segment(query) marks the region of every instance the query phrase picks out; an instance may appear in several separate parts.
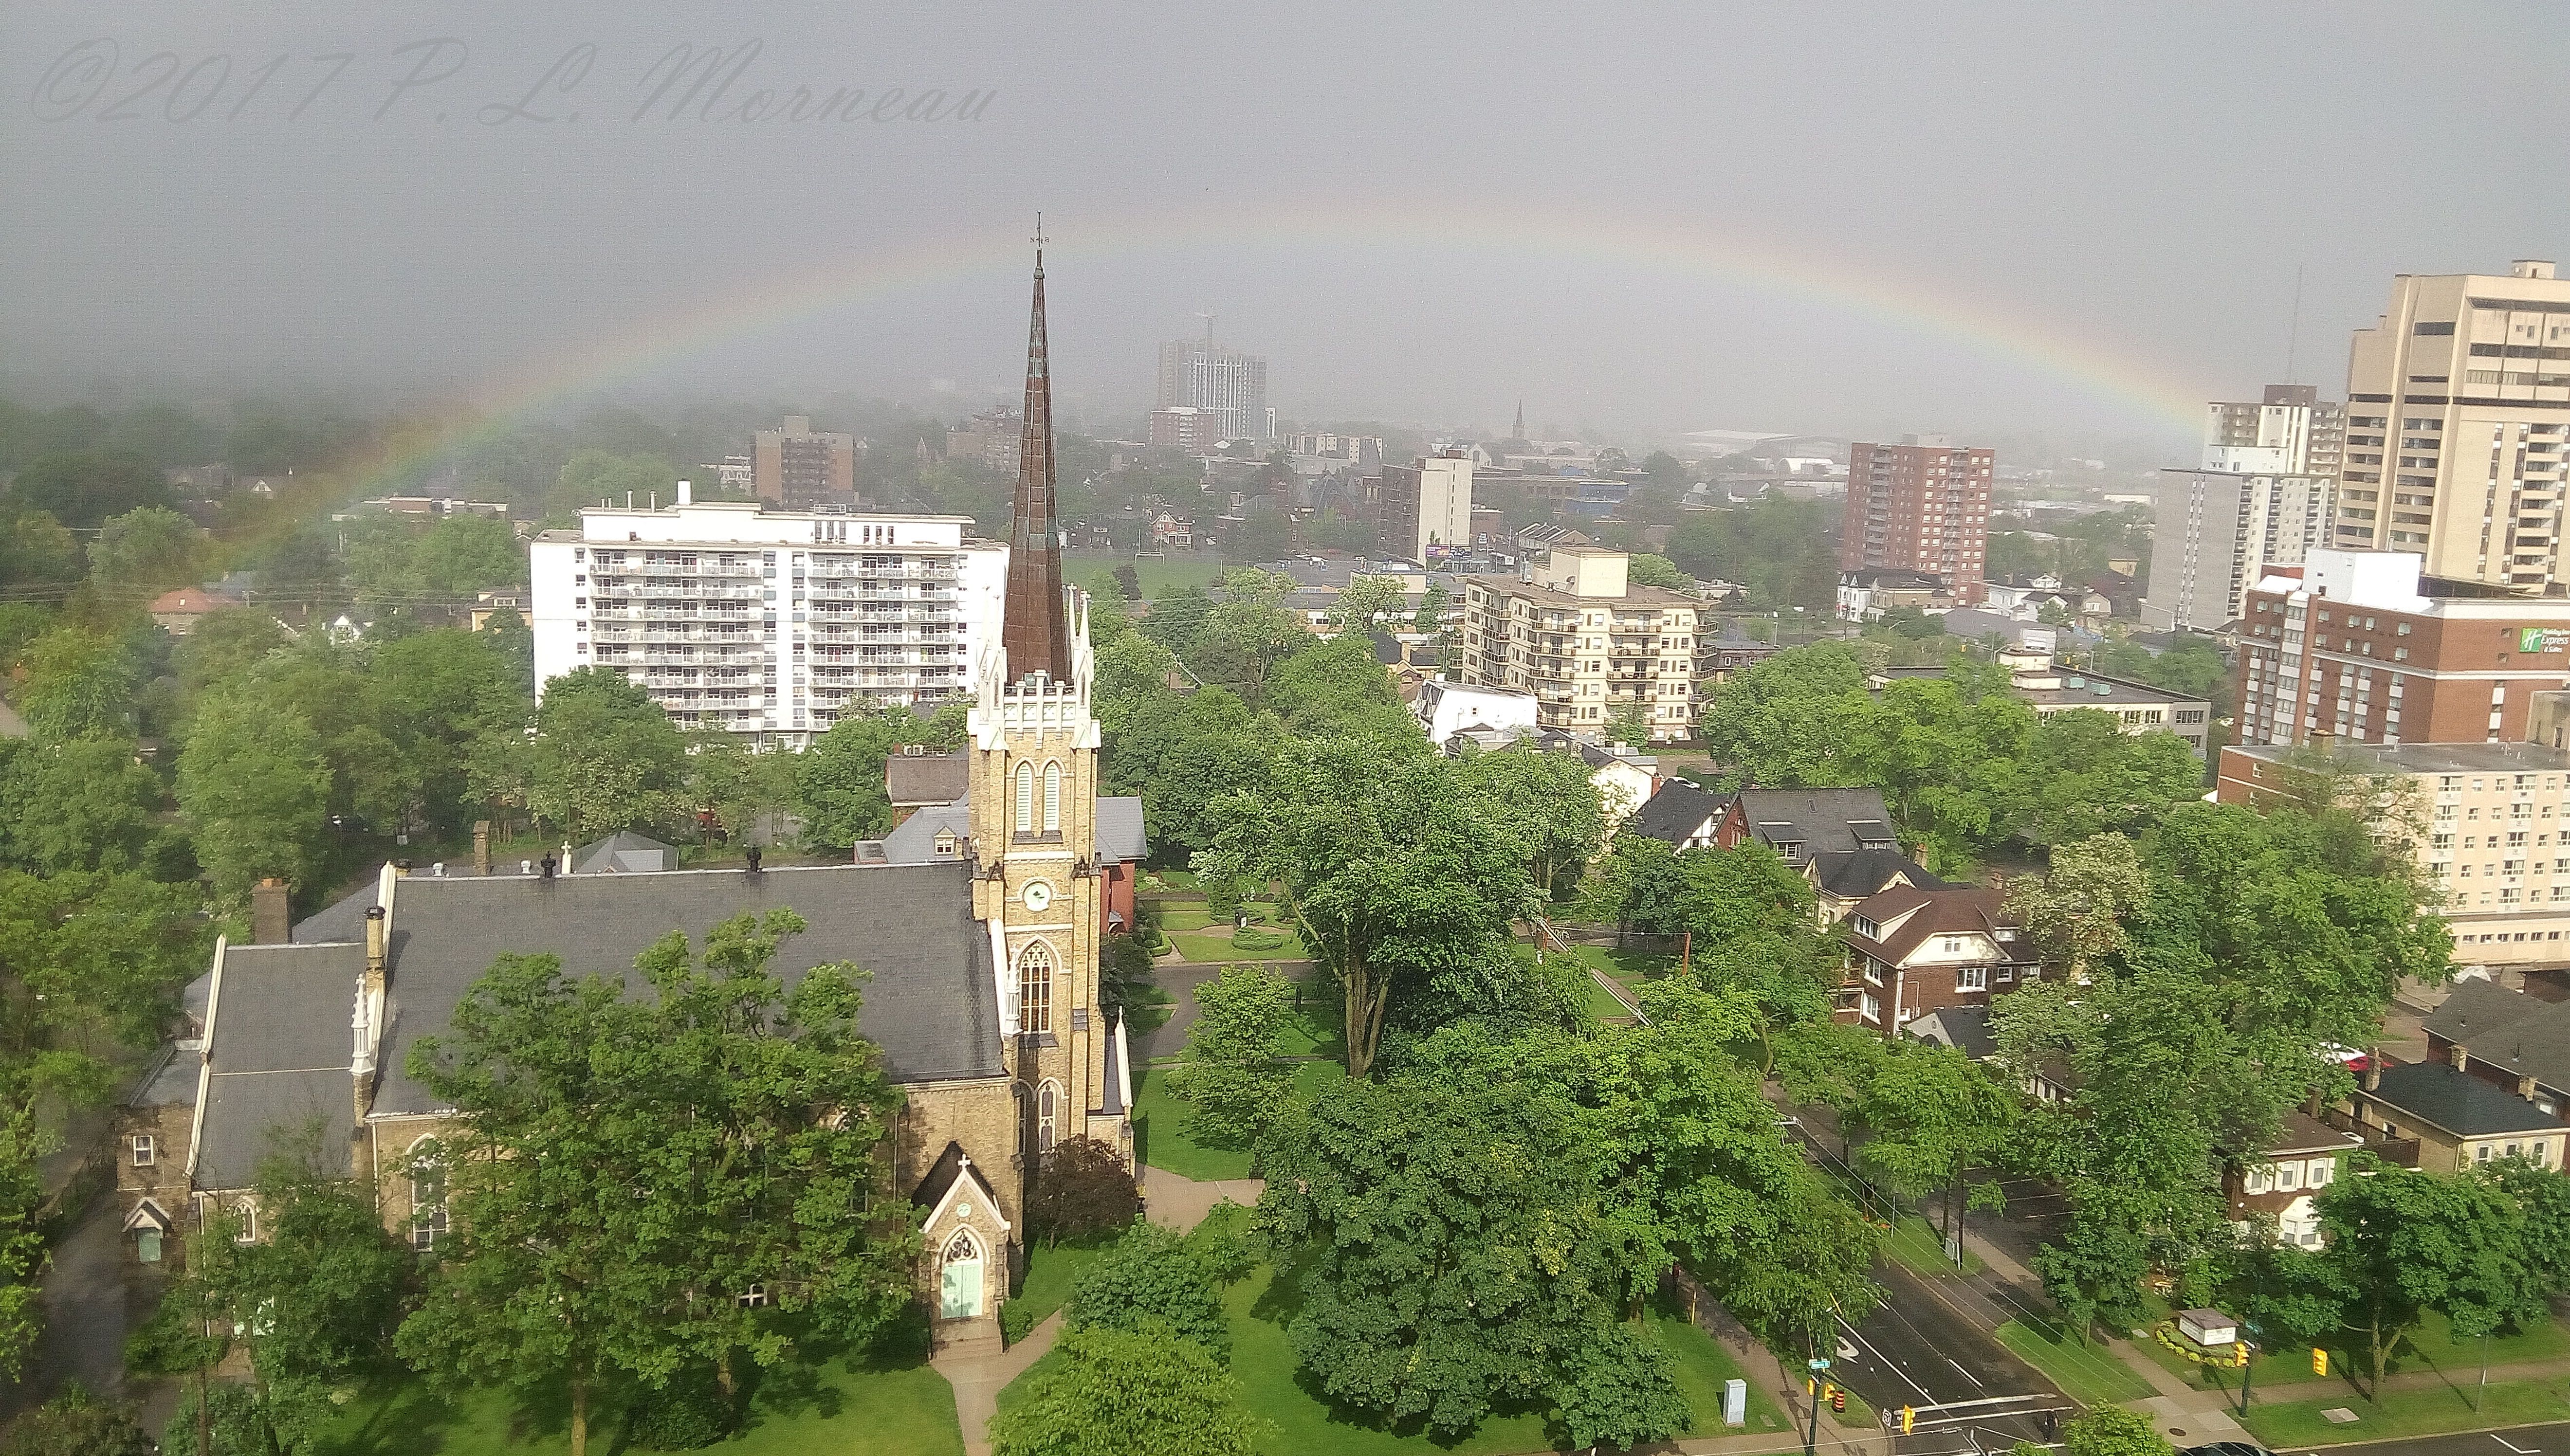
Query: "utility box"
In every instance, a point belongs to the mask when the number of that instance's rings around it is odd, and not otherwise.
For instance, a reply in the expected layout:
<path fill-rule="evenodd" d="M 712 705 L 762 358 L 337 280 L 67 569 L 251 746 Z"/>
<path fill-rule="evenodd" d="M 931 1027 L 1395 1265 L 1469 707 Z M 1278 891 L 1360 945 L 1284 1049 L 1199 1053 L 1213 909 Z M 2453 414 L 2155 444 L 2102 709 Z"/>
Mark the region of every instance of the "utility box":
<path fill-rule="evenodd" d="M 1746 1380 L 1739 1378 L 1732 1378 L 1725 1381 L 1723 1410 L 1725 1425 L 1737 1427 L 1746 1425 Z"/>

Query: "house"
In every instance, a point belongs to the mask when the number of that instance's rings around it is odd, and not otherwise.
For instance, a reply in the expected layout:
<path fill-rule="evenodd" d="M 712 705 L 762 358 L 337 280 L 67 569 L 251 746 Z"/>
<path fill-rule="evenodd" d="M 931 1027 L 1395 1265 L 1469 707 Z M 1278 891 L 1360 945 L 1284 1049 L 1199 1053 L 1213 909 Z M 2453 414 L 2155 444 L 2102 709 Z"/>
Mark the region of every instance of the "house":
<path fill-rule="evenodd" d="M 1957 605 L 1952 589 L 1943 577 L 1929 573 L 1899 569 L 1864 568 L 1841 571 L 1838 593 L 1838 616 L 1849 621 L 1875 621 L 1889 611 L 1912 607 L 1934 613 Z"/>
<path fill-rule="evenodd" d="M 1928 891 L 1955 888 L 1931 875 L 1895 848 L 1862 848 L 1851 850 L 1828 850 L 1807 857 L 1804 866 L 1805 879 L 1814 887 L 1820 924 L 1824 927 L 1840 922 L 1860 903 L 1889 890 L 1907 888 Z"/>
<path fill-rule="evenodd" d="M 1989 1023 L 1989 1007 L 1979 1004 L 1957 1004 L 1924 1012 L 1898 1028 L 1899 1036 L 1958 1050 L 1977 1063 L 1999 1063 L 1998 1046 Z M 2020 1090 L 2033 1100 L 2047 1104 L 2063 1102 L 2075 1091 L 2066 1061 L 2057 1053 L 2047 1053 L 2034 1073 L 2016 1080 Z"/>
<path fill-rule="evenodd" d="M 2546 1114 L 2560 1115 L 2570 1104 L 2570 1002 L 2547 1002 L 2520 991 L 2507 989 L 2483 977 L 2456 980 L 2448 996 L 2424 1022 L 2430 1060 L 2445 1062 L 2528 1101 Z"/>
<path fill-rule="evenodd" d="M 1620 832 L 1667 843 L 1678 850 L 1715 848 L 1720 822 L 1731 802 L 1725 797 L 1703 789 L 1689 781 L 1671 778 L 1662 781 L 1656 791 L 1618 827 Z"/>
<path fill-rule="evenodd" d="M 2444 1060 L 2385 1066 L 2368 1064 L 2359 1087 L 2341 1111 L 2355 1129 L 2386 1142 L 2385 1158 L 2434 1172 L 2450 1172 L 2503 1157 L 2523 1157 L 2542 1167 L 2561 1168 L 2565 1141 L 2570 1139 L 2570 1127 L 2532 1102 L 2475 1077 Z"/>
<path fill-rule="evenodd" d="M 1779 854 L 1791 866 L 1800 868 L 1810 856 L 1829 852 L 1866 849 L 1899 850 L 1888 810 L 1879 789 L 1767 789 L 1745 788 L 1732 798 L 1717 832 L 1717 843 L 1725 849 L 1756 841 Z"/>
<path fill-rule="evenodd" d="M 175 635 L 186 635 L 207 615 L 226 607 L 240 605 L 239 599 L 224 593 L 197 587 L 180 587 L 163 593 L 154 599 L 147 609 L 155 622 Z"/>
<path fill-rule="evenodd" d="M 2360 1136 L 2325 1125 L 2303 1111 L 2289 1110 L 2281 1119 L 2278 1136 L 2265 1148 L 2224 1169 L 2224 1191 L 2230 1219 L 2243 1234 L 2251 1232 L 2259 1218 L 2274 1222 L 2276 1243 L 2309 1248 L 2322 1244 L 2314 1197 L 2345 1173 L 2347 1157 L 2362 1145 Z"/>
<path fill-rule="evenodd" d="M 1903 887 L 1883 892 L 1853 907 L 1846 918 L 1848 965 L 1837 1008 L 1839 1020 L 1892 1035 L 1917 1016 L 1956 1006 L 1987 1006 L 1992 998 L 2040 976 L 2040 965 L 2022 928 L 2004 914 L 2001 892 L 1987 888 L 1919 889 Z"/>
<path fill-rule="evenodd" d="M 899 752 L 886 756 L 886 790 L 896 828 L 921 809 L 962 803 L 969 789 L 969 768 L 964 752 L 934 753 L 920 745 L 905 745 Z"/>
<path fill-rule="evenodd" d="M 1784 649 L 1781 644 L 1724 635 L 1698 636 L 1696 650 L 1696 673 L 1699 679 L 1719 686 Z"/>
<path fill-rule="evenodd" d="M 1574 754 L 1589 768 L 1589 780 L 1599 793 L 1609 838 L 1631 814 L 1653 798 L 1661 785 L 1657 756 L 1636 751 L 1628 744 L 1601 745 L 1559 730 L 1550 730 L 1537 735 L 1533 744 L 1539 752 Z"/>
<path fill-rule="evenodd" d="M 1427 681 L 1412 706 L 1413 715 L 1422 723 L 1432 744 L 1451 752 L 1456 738 L 1461 734 L 1486 748 L 1498 747 L 1537 732 L 1537 703 L 1532 691 L 1469 686 L 1451 680 Z"/>

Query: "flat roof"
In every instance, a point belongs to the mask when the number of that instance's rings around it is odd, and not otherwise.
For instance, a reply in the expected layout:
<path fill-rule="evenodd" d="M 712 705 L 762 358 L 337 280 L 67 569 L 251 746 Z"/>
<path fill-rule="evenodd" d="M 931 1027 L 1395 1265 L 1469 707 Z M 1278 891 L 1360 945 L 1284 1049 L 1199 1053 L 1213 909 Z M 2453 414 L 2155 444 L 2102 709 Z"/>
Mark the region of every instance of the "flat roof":
<path fill-rule="evenodd" d="M 2570 751 L 2528 742 L 2475 743 L 2407 743 L 2396 745 L 2342 743 L 2330 751 L 2337 759 L 2361 761 L 2383 768 L 2410 773 L 2501 772 L 2557 772 L 2570 769 Z M 2291 755 L 2313 751 L 2308 745 L 2300 748 L 2282 745 L 2231 745 L 2225 750 L 2264 762 L 2281 762 Z"/>
<path fill-rule="evenodd" d="M 2014 687 L 2012 691 L 2027 701 L 2038 705 L 2079 706 L 2121 706 L 2207 703 L 2207 699 L 2176 693 L 2148 685 L 2086 673 L 2061 673 L 2062 686 L 2056 688 L 2034 687 Z M 2074 678 L 2086 686 L 2069 686 Z M 2108 688 L 2106 692 L 2098 692 L 2099 685 Z"/>
<path fill-rule="evenodd" d="M 1668 589 L 1628 584 L 1626 592 L 1619 596 L 1584 596 L 1518 580 L 1515 576 L 1493 573 L 1472 573 L 1465 576 L 1466 582 L 1483 584 L 1496 594 L 1520 594 L 1546 604 L 1579 607 L 1617 604 L 1697 607 L 1702 604 L 1696 599 Z"/>

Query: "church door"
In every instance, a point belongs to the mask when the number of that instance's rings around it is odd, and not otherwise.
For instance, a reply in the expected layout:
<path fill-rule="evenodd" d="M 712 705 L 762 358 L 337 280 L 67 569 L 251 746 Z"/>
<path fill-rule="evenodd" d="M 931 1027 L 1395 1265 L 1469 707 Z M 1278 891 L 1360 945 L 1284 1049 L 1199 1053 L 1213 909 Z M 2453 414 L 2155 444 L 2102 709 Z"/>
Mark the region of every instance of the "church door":
<path fill-rule="evenodd" d="M 949 1245 L 944 1256 L 941 1282 L 940 1316 L 944 1318 L 976 1317 L 982 1313 L 983 1260 L 979 1247 L 969 1234 L 959 1231 Z"/>

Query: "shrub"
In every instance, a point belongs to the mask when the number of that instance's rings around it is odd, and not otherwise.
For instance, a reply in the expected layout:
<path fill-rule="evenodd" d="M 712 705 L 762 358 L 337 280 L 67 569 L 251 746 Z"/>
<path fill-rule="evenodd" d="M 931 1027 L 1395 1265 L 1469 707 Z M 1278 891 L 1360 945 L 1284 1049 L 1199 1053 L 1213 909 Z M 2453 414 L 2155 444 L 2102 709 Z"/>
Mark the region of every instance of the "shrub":
<path fill-rule="evenodd" d="M 10 1456 L 151 1456 L 155 1445 L 127 1408 L 95 1401 L 81 1385 L 73 1384 L 35 1411 L 21 1418 L 6 1448 Z"/>
<path fill-rule="evenodd" d="M 1200 1345 L 1227 1361 L 1230 1343 L 1228 1322 L 1216 1272 L 1185 1236 L 1148 1222 L 1136 1222 L 1096 1261 L 1078 1274 L 1066 1314 L 1066 1325 L 1074 1329 L 1108 1328 L 1137 1333 L 1157 1327 Z"/>
<path fill-rule="evenodd" d="M 1118 1149 L 1098 1139 L 1082 1136 L 1063 1140 L 1043 1156 L 1027 1198 L 1026 1215 L 1031 1232 L 1047 1239 L 1049 1248 L 1064 1238 L 1075 1239 L 1116 1229 L 1131 1223 L 1141 1210 L 1133 1177 Z"/>
<path fill-rule="evenodd" d="M 642 1392 L 629 1427 L 634 1443 L 657 1451 L 691 1450 L 714 1444 L 724 1438 L 731 1424 L 731 1412 L 712 1365 L 689 1365 L 679 1370 L 663 1388 Z"/>
<path fill-rule="evenodd" d="M 1218 877 L 1204 884 L 1208 914 L 1215 921 L 1224 921 L 1234 918 L 1241 907 L 1243 897 L 1236 880 Z"/>
<path fill-rule="evenodd" d="M 999 1318 L 1004 1344 L 1013 1346 L 1022 1341 L 1040 1320 L 1034 1307 L 1023 1298 L 1003 1301 L 999 1311 Z"/>
<path fill-rule="evenodd" d="M 1237 930 L 1230 941 L 1233 948 L 1250 951 L 1270 951 L 1283 948 L 1288 938 L 1280 931 L 1253 927 Z"/>

